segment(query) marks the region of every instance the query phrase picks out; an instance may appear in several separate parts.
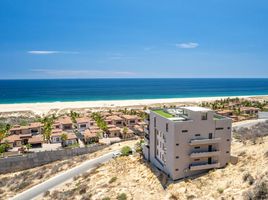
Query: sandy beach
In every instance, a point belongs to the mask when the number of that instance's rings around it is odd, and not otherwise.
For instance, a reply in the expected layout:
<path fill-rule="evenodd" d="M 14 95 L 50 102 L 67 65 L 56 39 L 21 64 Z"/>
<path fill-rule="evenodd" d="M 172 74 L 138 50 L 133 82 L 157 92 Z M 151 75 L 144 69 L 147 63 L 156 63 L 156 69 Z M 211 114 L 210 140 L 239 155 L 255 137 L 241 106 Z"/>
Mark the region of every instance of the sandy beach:
<path fill-rule="evenodd" d="M 168 103 L 166 104 L 177 103 L 199 103 L 203 101 L 212 101 L 224 98 L 228 98 L 228 96 L 223 96 L 219 97 L 209 97 L 187 98 L 178 98 L 158 99 L 154 99 L 132 100 L 122 100 L 100 101 L 86 101 L 66 102 L 62 102 L 40 103 L 28 103 L 6 104 L 0 104 L 0 113 L 13 112 L 17 112 L 30 111 L 36 114 L 40 115 L 45 114 L 52 110 L 73 109 L 107 108 L 125 107 L 132 106 L 145 106 L 157 104 L 163 104 Z M 267 98 L 267 96 L 237 96 L 240 98 Z M 236 97 L 231 97 L 234 98 Z"/>

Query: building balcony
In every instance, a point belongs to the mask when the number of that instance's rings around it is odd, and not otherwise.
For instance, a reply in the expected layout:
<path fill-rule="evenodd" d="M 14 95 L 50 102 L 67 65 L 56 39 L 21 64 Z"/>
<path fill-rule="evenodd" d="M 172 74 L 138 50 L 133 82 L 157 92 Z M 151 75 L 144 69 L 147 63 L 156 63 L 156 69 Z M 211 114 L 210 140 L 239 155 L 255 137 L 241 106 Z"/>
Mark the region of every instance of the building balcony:
<path fill-rule="evenodd" d="M 145 134 L 149 134 L 149 130 L 148 127 L 145 127 L 144 130 Z"/>
<path fill-rule="evenodd" d="M 221 152 L 220 151 L 216 151 L 216 150 L 214 151 L 199 152 L 197 152 L 191 153 L 190 156 L 192 158 L 199 158 L 206 157 L 219 156 Z"/>
<path fill-rule="evenodd" d="M 219 143 L 221 140 L 221 138 L 214 138 L 210 139 L 206 138 L 208 139 L 194 139 L 190 141 L 190 145 L 199 145 L 212 144 Z"/>
<path fill-rule="evenodd" d="M 144 121 L 146 124 L 149 124 L 150 121 L 149 118 L 145 118 Z"/>
<path fill-rule="evenodd" d="M 190 165 L 190 171 L 203 170 L 209 169 L 218 168 L 220 167 L 220 163 L 214 163 L 210 164 L 206 163 L 207 164 L 198 164 Z"/>

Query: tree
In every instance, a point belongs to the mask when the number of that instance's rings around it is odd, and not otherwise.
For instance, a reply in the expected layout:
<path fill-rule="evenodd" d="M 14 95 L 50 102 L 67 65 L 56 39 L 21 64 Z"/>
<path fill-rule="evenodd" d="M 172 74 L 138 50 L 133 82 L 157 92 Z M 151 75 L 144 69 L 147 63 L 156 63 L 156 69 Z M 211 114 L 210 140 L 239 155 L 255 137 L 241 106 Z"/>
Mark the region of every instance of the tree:
<path fill-rule="evenodd" d="M 123 131 L 123 138 L 126 138 L 128 132 L 128 128 L 126 127 L 124 127 L 122 133 Z"/>
<path fill-rule="evenodd" d="M 70 115 L 73 123 L 76 123 L 76 118 L 80 117 L 79 116 L 79 113 L 75 112 L 76 111 L 71 111 Z"/>
<path fill-rule="evenodd" d="M 32 145 L 28 143 L 28 144 L 25 145 L 26 149 L 29 151 L 30 148 L 32 148 Z"/>
<path fill-rule="evenodd" d="M 132 149 L 128 146 L 124 146 L 121 150 L 122 157 L 123 156 L 127 156 L 131 154 L 132 153 Z"/>
<path fill-rule="evenodd" d="M 45 141 L 49 142 L 51 138 L 52 127 L 53 123 L 53 118 L 47 117 L 45 117 L 42 121 L 42 122 L 44 125 L 43 133 L 43 137 Z"/>
<path fill-rule="evenodd" d="M 140 152 L 138 153 L 142 152 L 142 145 L 144 142 L 144 140 L 142 140 L 138 141 L 135 145 L 135 148 L 136 152 Z"/>
<path fill-rule="evenodd" d="M 67 134 L 63 133 L 61 136 L 62 146 L 66 146 L 66 142 L 68 138 Z"/>

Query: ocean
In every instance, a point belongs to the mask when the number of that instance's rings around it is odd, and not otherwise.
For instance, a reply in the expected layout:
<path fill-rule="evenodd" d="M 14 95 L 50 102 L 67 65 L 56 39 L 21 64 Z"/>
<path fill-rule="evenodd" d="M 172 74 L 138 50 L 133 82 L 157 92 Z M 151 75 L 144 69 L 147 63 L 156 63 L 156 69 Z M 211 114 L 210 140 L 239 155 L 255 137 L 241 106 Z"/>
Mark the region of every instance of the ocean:
<path fill-rule="evenodd" d="M 233 96 L 268 95 L 268 79 L 185 79 L 156 79 L 71 79 L 49 80 L 0 80 L 0 104 L 13 103 L 53 102 L 84 101 L 109 100 L 149 99 L 178 98 L 201 97 Z"/>

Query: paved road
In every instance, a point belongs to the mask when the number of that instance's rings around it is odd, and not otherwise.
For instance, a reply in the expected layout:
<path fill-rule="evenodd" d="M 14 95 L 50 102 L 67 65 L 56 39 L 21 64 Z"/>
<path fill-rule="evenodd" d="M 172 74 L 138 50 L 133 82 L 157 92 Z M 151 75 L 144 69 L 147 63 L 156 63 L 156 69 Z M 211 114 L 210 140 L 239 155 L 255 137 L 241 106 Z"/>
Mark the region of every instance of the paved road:
<path fill-rule="evenodd" d="M 113 158 L 113 153 L 117 152 L 119 151 L 115 151 L 104 155 L 95 159 L 89 160 L 84 162 L 80 165 L 73 168 L 54 177 L 53 177 L 48 180 L 29 189 L 19 194 L 12 198 L 10 199 L 15 200 L 28 200 L 32 199 L 46 191 L 72 178 L 77 175 L 85 172 L 92 168 L 96 167 L 99 163 L 103 163 Z"/>
<path fill-rule="evenodd" d="M 242 127 L 246 127 L 248 128 L 257 124 L 263 122 L 267 121 L 267 119 L 253 119 L 255 120 L 250 120 L 238 122 L 237 121 L 234 125 L 233 123 L 233 128 L 234 128 L 238 129 Z"/>

